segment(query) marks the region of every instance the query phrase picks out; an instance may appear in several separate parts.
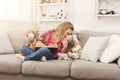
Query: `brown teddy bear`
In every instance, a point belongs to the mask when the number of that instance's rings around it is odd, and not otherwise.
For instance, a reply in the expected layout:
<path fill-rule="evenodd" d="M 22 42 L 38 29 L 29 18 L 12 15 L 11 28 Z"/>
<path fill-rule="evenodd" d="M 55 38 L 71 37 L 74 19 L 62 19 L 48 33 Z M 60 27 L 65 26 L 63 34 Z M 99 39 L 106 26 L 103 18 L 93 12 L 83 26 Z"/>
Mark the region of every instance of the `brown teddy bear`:
<path fill-rule="evenodd" d="M 39 30 L 35 28 L 34 28 L 27 30 L 24 35 L 24 37 L 26 40 L 26 45 L 33 49 L 43 47 L 49 47 L 47 48 L 52 47 L 57 47 L 57 45 L 45 46 L 47 45 L 43 44 L 42 39 L 43 41 L 42 37 L 39 36 Z"/>
<path fill-rule="evenodd" d="M 75 34 L 71 35 L 72 37 L 72 41 L 73 45 L 71 49 L 70 50 L 69 52 L 68 50 L 68 56 L 74 60 L 79 59 L 80 55 L 82 52 L 82 48 L 76 34 L 74 35 Z M 69 37 L 68 40 L 70 40 Z M 70 42 L 71 44 L 71 41 Z"/>
<path fill-rule="evenodd" d="M 37 28 L 33 28 L 28 30 L 24 33 L 24 37 L 26 40 L 26 45 L 31 48 L 34 49 L 35 49 L 36 45 L 36 43 L 40 40 L 38 38 L 39 34 L 39 30 Z"/>

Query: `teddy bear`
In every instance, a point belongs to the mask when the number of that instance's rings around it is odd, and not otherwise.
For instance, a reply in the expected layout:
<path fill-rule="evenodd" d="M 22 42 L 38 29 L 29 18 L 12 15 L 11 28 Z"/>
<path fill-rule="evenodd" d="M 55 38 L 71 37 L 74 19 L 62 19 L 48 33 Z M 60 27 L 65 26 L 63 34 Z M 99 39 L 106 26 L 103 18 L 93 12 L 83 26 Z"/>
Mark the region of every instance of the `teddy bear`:
<path fill-rule="evenodd" d="M 26 44 L 29 48 L 34 49 L 35 49 L 36 44 L 38 40 L 39 32 L 40 31 L 36 28 L 33 28 L 28 30 L 24 33 L 24 37 L 26 41 Z"/>
<path fill-rule="evenodd" d="M 68 45 L 68 47 L 69 45 L 68 50 L 66 54 L 64 53 L 60 53 L 58 54 L 59 58 L 57 59 L 68 60 L 72 60 L 70 59 L 74 60 L 79 59 L 80 55 L 82 51 L 82 48 L 76 34 L 72 34 L 74 35 L 69 35 L 65 38 L 67 39 L 69 43 Z"/>
<path fill-rule="evenodd" d="M 73 46 L 70 50 L 69 52 L 68 50 L 68 56 L 74 60 L 79 59 L 80 55 L 82 52 L 82 48 L 76 34 L 72 34 L 74 35 L 71 35 L 73 40 L 72 39 L 73 45 Z M 67 39 L 70 40 L 69 38 Z M 70 41 L 70 42 L 71 42 L 72 41 Z"/>

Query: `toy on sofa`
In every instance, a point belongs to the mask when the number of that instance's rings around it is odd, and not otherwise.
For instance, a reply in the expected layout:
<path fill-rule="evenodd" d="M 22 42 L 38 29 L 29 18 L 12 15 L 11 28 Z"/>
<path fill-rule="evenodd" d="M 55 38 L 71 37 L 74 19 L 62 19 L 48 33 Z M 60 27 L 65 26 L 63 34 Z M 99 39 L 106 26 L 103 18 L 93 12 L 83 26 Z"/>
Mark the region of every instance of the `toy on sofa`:
<path fill-rule="evenodd" d="M 26 40 L 26 45 L 31 48 L 34 49 L 35 49 L 36 43 L 38 42 L 39 30 L 35 28 L 33 28 L 28 30 L 27 30 L 24 35 L 24 37 Z"/>
<path fill-rule="evenodd" d="M 72 47 L 69 46 L 70 48 L 65 55 L 65 53 L 59 53 L 59 56 L 58 54 L 59 58 L 57 59 L 65 60 L 69 60 L 73 59 L 74 60 L 79 59 L 80 55 L 82 51 L 82 48 L 80 44 L 76 34 L 72 34 L 74 35 L 69 35 L 66 37 L 69 43 L 69 45 L 70 43 Z"/>
<path fill-rule="evenodd" d="M 72 59 L 68 57 L 67 53 L 58 53 L 59 58 L 57 59 L 60 60 L 70 60 Z"/>
<path fill-rule="evenodd" d="M 77 35 L 72 35 L 73 37 L 73 44 L 74 46 L 70 49 L 72 50 L 68 52 L 68 56 L 74 60 L 79 59 L 80 55 L 82 51 L 82 48 L 79 41 L 77 37 Z"/>
<path fill-rule="evenodd" d="M 58 53 L 58 59 L 61 60 L 71 60 L 71 59 L 68 55 L 68 53 Z M 73 39 L 71 35 L 70 35 L 66 37 L 69 43 L 72 43 L 73 41 Z M 72 51 L 70 49 L 72 48 L 69 48 L 69 51 Z M 67 50 L 67 52 L 68 52 L 68 51 Z"/>

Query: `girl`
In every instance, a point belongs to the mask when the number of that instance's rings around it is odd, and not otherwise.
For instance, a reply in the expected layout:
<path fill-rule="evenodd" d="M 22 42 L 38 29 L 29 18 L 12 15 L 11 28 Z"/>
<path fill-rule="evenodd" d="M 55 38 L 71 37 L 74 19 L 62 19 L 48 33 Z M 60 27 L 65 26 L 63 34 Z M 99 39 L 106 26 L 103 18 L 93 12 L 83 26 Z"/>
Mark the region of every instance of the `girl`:
<path fill-rule="evenodd" d="M 58 52 L 65 53 L 67 50 L 68 45 L 68 41 L 65 39 L 67 35 L 71 35 L 73 33 L 74 29 L 73 25 L 71 24 L 73 23 L 68 22 L 64 22 L 59 25 L 58 26 L 56 29 L 50 30 L 44 33 L 39 37 L 42 37 L 43 39 L 43 43 L 47 46 L 48 46 L 52 45 L 57 44 L 58 48 L 57 49 L 53 54 L 48 48 L 44 47 L 39 48 L 37 51 L 33 50 L 27 46 L 23 46 L 20 50 L 22 52 L 23 56 L 19 54 L 16 54 L 16 56 L 25 61 L 30 60 L 39 60 L 44 56 L 45 56 L 47 60 L 56 59 L 58 58 Z"/>

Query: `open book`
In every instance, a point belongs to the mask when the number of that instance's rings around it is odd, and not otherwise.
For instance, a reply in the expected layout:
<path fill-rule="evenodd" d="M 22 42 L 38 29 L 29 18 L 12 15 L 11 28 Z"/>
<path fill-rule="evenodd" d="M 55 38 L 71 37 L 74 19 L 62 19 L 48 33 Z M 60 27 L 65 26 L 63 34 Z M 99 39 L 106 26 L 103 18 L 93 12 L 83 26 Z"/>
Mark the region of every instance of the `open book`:
<path fill-rule="evenodd" d="M 36 50 L 37 50 L 42 47 L 48 47 L 46 48 L 50 49 L 51 52 L 55 52 L 56 51 L 58 47 L 57 44 L 48 46 L 46 46 L 43 42 L 39 41 L 36 43 Z"/>

